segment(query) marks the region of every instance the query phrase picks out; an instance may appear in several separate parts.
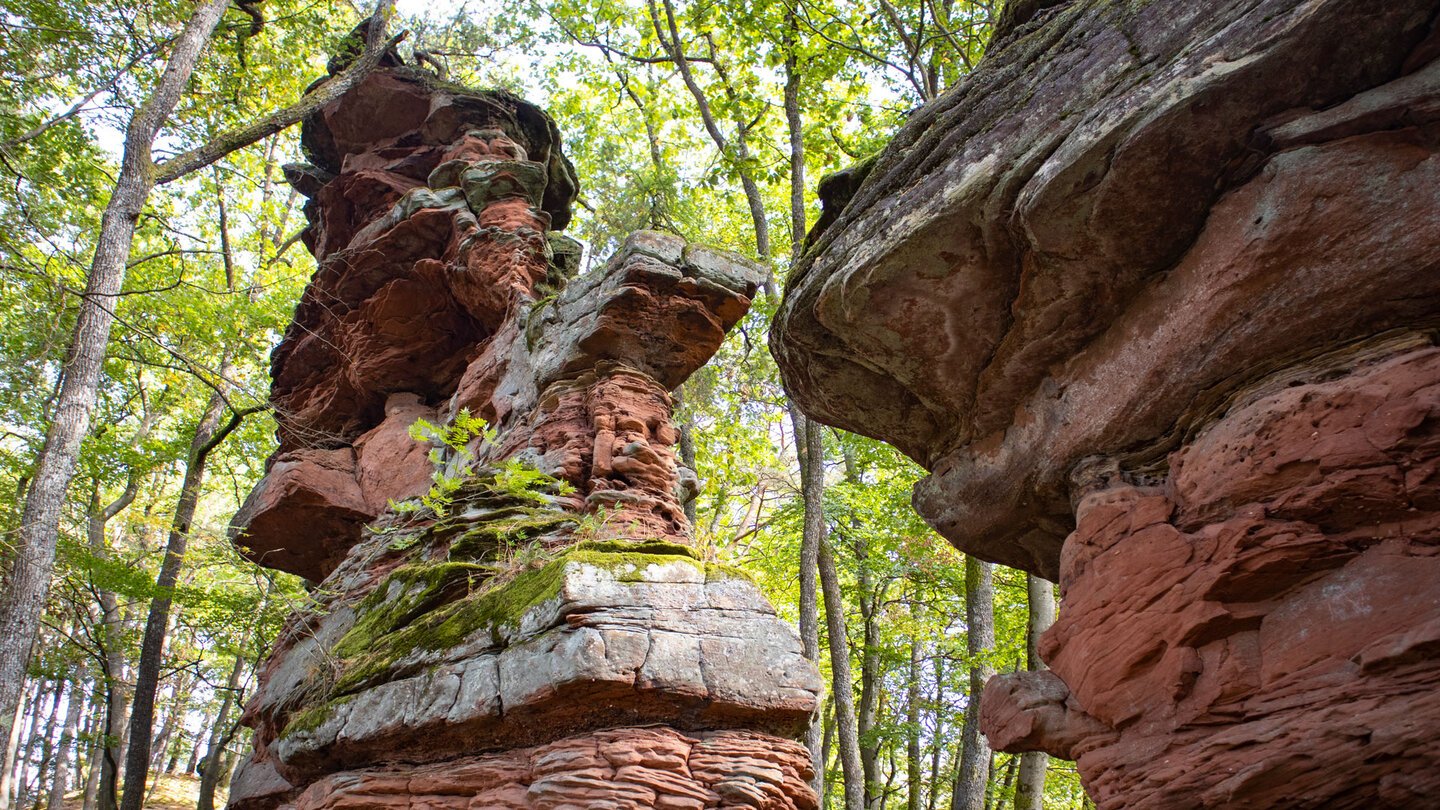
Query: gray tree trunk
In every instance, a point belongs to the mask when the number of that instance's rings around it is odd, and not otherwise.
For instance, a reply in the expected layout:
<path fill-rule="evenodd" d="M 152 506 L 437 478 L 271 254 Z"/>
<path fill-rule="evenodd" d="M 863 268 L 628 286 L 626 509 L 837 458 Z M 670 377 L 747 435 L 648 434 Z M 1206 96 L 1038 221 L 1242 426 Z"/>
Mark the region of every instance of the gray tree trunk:
<path fill-rule="evenodd" d="M 152 96 L 136 112 L 127 130 L 120 172 L 105 213 L 64 370 L 64 380 L 25 503 L 17 539 L 17 554 L 6 576 L 0 600 L 0 637 L 8 640 L 0 649 L 0 724 L 9 723 L 19 698 L 19 687 L 49 591 L 60 517 L 95 401 L 118 294 L 122 286 L 133 234 L 154 180 L 150 149 L 159 129 L 177 103 L 205 45 L 228 4 L 228 0 L 206 0 L 176 40 L 169 63 Z M 10 728 L 0 725 L 0 739 L 8 738 Z M 8 808 L 8 800 L 0 795 L 0 810 Z"/>
<path fill-rule="evenodd" d="M 1027 576 L 1028 608 L 1027 651 L 1027 667 L 1033 671 L 1043 670 L 1045 666 L 1038 653 L 1039 638 L 1055 621 L 1055 601 L 1053 584 L 1032 574 Z M 1015 810 L 1043 810 L 1044 785 L 1048 766 L 1048 755 L 1043 752 L 1027 752 L 1021 755 L 1015 794 Z"/>
<path fill-rule="evenodd" d="M 227 404 L 218 392 L 211 397 L 193 436 L 183 484 L 174 515 L 161 568 L 156 580 L 156 595 L 151 601 L 137 667 L 135 695 L 131 710 L 129 747 L 126 754 L 127 777 L 120 803 L 121 810 L 142 810 L 150 761 L 155 705 L 168 628 L 173 595 L 185 557 L 191 525 L 197 507 L 209 453 L 237 426 L 244 413 L 237 411 L 223 428 L 219 420 Z"/>
<path fill-rule="evenodd" d="M 364 53 L 349 68 L 297 102 L 250 125 L 225 134 L 156 166 L 151 159 L 152 144 L 181 96 L 210 37 L 230 0 L 203 0 L 174 42 L 168 63 L 151 96 L 138 109 L 128 124 L 120 171 L 106 208 L 64 369 L 61 387 L 22 511 L 21 524 L 0 594 L 0 657 L 0 740 L 9 740 L 26 666 L 51 584 L 61 514 L 96 399 L 106 349 L 138 219 L 154 184 L 169 182 L 293 124 L 349 89 L 376 65 L 388 44 L 382 35 L 394 0 L 379 0 Z M 0 810 L 9 810 L 8 795 L 0 791 Z"/>
<path fill-rule="evenodd" d="M 865 776 L 860 754 L 845 615 L 838 573 L 828 544 L 822 541 L 819 556 L 819 577 L 823 594 L 833 679 L 833 695 L 839 740 L 840 756 L 844 780 L 845 810 L 863 810 L 865 799 Z"/>
<path fill-rule="evenodd" d="M 935 743 L 932 747 L 930 773 L 930 789 L 927 801 L 927 810 L 935 810 L 941 790 L 940 764 L 942 755 L 942 747 L 938 741 L 944 739 L 945 728 L 943 724 L 945 700 L 944 675 L 944 657 L 937 655 L 934 660 L 935 682 L 935 696 L 932 704 L 935 708 L 935 728 L 934 735 Z"/>
<path fill-rule="evenodd" d="M 973 662 L 970 672 L 970 687 L 964 719 L 961 755 L 952 798 L 951 810 L 983 810 L 990 766 L 990 751 L 979 729 L 980 696 L 985 683 L 994 672 L 993 667 L 983 658 L 995 644 L 993 613 L 993 564 L 966 555 L 966 588 L 967 650 Z"/>
<path fill-rule="evenodd" d="M 921 736 L 920 732 L 922 691 L 920 683 L 923 671 L 920 641 L 918 631 L 912 631 L 909 640 L 909 663 L 906 706 L 907 710 L 907 810 L 921 810 L 922 800 L 921 749 Z M 911 613 L 914 624 L 918 627 L 920 609 L 918 600 L 912 594 Z"/>
<path fill-rule="evenodd" d="M 234 725 L 230 720 L 229 715 L 238 693 L 246 659 L 243 649 L 236 656 L 226 687 L 226 694 L 210 735 L 206 755 L 201 768 L 201 782 L 196 810 L 214 810 L 214 795 L 221 778 L 221 754 L 234 733 Z"/>
<path fill-rule="evenodd" d="M 819 664 L 818 555 L 824 528 L 823 503 L 824 476 L 823 439 L 822 427 L 801 414 L 792 402 L 789 409 L 797 446 L 804 512 L 800 558 L 800 588 L 799 619 L 803 656 Z M 796 52 L 798 45 L 798 23 L 793 6 L 786 11 L 786 82 L 784 90 L 784 107 L 789 141 L 791 266 L 803 251 L 806 226 L 804 147 L 800 103 L 801 80 Z M 818 719 L 806 730 L 805 743 L 814 764 L 814 774 L 811 784 L 817 795 L 823 797 L 825 792 L 824 729 Z"/>
<path fill-rule="evenodd" d="M 58 750 L 55 756 L 54 775 L 46 805 L 46 810 L 61 810 L 65 793 L 69 786 L 71 748 L 76 748 L 76 757 L 78 758 L 77 734 L 82 710 L 86 701 L 84 685 L 86 678 L 86 667 L 82 660 L 73 676 L 73 684 L 68 702 Z"/>

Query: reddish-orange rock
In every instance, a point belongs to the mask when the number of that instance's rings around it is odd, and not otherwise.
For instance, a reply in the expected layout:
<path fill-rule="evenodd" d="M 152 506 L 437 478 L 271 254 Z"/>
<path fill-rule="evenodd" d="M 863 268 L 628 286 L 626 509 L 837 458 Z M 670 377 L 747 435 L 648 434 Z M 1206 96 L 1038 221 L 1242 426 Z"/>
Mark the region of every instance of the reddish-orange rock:
<path fill-rule="evenodd" d="M 466 92 L 404 67 L 386 68 L 307 122 L 303 139 L 314 166 L 287 166 L 287 177 L 311 198 L 307 241 L 320 264 L 272 361 L 280 449 L 236 519 L 236 542 L 256 562 L 314 579 L 313 603 L 291 616 L 272 649 L 242 720 L 255 729 L 254 750 L 233 779 L 230 804 L 237 810 L 317 808 L 814 808 L 807 752 L 794 741 L 817 709 L 820 680 L 798 639 L 748 578 L 689 549 L 670 392 L 707 361 L 748 308 L 760 280 L 759 268 L 743 259 L 660 233 L 633 233 L 609 262 L 581 275 L 579 245 L 550 231 L 563 224 L 576 189 L 554 125 L 540 110 L 505 93 Z"/>
<path fill-rule="evenodd" d="M 1440 804 L 1440 501 L 1435 490 L 1440 448 L 1440 64 L 1440 1 L 1110 2 L 1014 3 L 985 59 L 963 84 L 916 114 L 877 161 L 834 180 L 814 246 L 793 273 L 771 339 L 789 390 L 812 416 L 892 442 L 932 471 L 915 489 L 916 509 L 963 551 L 1059 580 L 1061 617 L 1040 643 L 1051 672 L 997 676 L 982 697 L 983 728 L 998 748 L 1071 757 L 1100 808 L 1400 808 Z"/>
<path fill-rule="evenodd" d="M 599 732 L 493 756 L 467 757 L 438 766 L 411 768 L 387 767 L 338 773 L 316 782 L 294 801 L 294 810 L 373 810 L 377 808 L 455 808 L 459 810 L 588 810 L 603 807 L 619 810 L 705 810 L 709 808 L 767 810 L 814 810 L 819 805 L 807 782 L 811 775 L 807 751 L 794 741 L 747 732 L 711 732 L 688 735 L 660 727 Z"/>

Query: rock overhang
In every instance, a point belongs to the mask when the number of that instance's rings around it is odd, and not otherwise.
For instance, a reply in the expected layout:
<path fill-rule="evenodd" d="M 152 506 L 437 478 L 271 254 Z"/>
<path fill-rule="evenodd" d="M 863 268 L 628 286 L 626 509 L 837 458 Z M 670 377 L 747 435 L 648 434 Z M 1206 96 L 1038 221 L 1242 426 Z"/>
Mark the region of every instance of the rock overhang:
<path fill-rule="evenodd" d="M 1056 578 L 1061 540 L 1073 528 L 1071 475 L 1085 458 L 1138 452 L 1162 444 L 1194 400 L 1256 380 L 1277 357 L 1322 351 L 1393 328 L 1426 326 L 1436 312 L 1433 218 L 1415 217 L 1408 256 L 1383 247 L 1387 237 L 1350 248 L 1375 260 L 1348 270 L 1311 249 L 1309 273 L 1235 272 L 1240 247 L 1286 194 L 1306 193 L 1298 150 L 1366 128 L 1419 137 L 1436 115 L 1423 101 L 1436 68 L 1413 57 L 1433 38 L 1434 3 L 1272 2 L 1249 4 L 1073 2 L 1018 4 L 1025 12 L 966 80 L 912 116 L 813 242 L 791 277 L 770 339 L 788 389 L 812 417 L 892 443 L 933 472 L 916 489 L 915 504 L 928 521 L 966 552 Z M 1413 211 L 1437 204 L 1420 171 L 1390 175 L 1416 196 Z M 1362 194 L 1368 184 L 1344 180 L 1342 169 L 1324 179 L 1336 193 Z M 1292 240 L 1313 242 L 1345 224 L 1334 219 Z M 1403 280 L 1404 297 L 1379 288 Z M 1266 316 L 1286 321 L 1268 330 Z"/>

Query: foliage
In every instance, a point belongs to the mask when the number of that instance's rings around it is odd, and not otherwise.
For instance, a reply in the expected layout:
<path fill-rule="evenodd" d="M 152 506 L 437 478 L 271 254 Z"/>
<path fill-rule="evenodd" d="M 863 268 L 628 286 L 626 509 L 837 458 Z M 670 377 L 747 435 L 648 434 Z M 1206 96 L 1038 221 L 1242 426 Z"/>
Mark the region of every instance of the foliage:
<path fill-rule="evenodd" d="M 787 222 L 790 208 L 789 133 L 780 104 L 788 75 L 797 77 L 807 223 L 817 217 L 815 179 L 879 150 L 912 110 L 958 80 L 980 56 L 995 3 L 950 0 L 855 4 L 823 0 L 495 0 L 430 6 L 409 21 L 411 48 L 464 84 L 508 87 L 544 104 L 556 118 L 586 191 L 571 233 L 588 245 L 587 267 L 600 263 L 633 229 L 652 228 L 749 254 L 783 278 L 793 251 L 788 238 L 763 244 L 743 184 L 755 183 L 764 224 Z M 96 412 L 69 503 L 47 629 L 31 665 L 31 692 L 73 682 L 66 699 L 101 707 L 105 685 L 122 689 L 126 672 L 100 677 L 108 661 L 132 661 L 139 644 L 136 618 L 153 594 L 161 538 L 175 503 L 191 426 L 216 388 L 237 408 L 261 401 L 269 388 L 266 361 L 315 265 L 297 243 L 302 201 L 282 185 L 280 166 L 300 154 L 293 131 L 229 156 L 210 171 L 158 189 L 141 220 Z M 113 175 L 119 133 L 192 5 L 174 0 L 0 0 L 0 236 L 0 399 L 8 416 L 0 427 L 0 492 L 22 492 L 45 432 L 90 254 Z M 826 431 L 824 520 L 840 573 L 849 634 L 821 642 L 846 646 L 856 674 L 855 693 L 876 696 L 861 742 L 881 763 L 878 793 L 903 806 L 908 741 L 919 738 L 926 803 L 947 807 L 960 719 L 969 699 L 962 559 L 909 508 L 909 489 L 923 471 L 892 449 L 862 437 Z M 796 617 L 798 550 L 803 514 L 788 403 L 764 337 L 777 299 L 762 295 L 714 360 L 685 384 L 677 419 L 690 429 L 701 480 L 693 542 L 707 570 L 733 565 L 756 579 L 785 617 Z M 167 653 L 166 695 L 195 728 L 219 711 L 237 655 L 245 670 L 237 692 L 253 688 L 253 669 L 289 611 L 305 598 L 300 581 L 244 563 L 225 539 L 225 524 L 258 478 L 273 447 L 273 420 L 252 417 L 212 458 Z M 299 95 L 356 19 L 339 0 L 267 0 L 265 28 L 249 37 L 249 17 L 232 8 L 179 109 L 163 152 L 177 152 Z M 447 426 L 416 422 L 411 437 L 430 444 L 436 468 L 426 495 L 392 507 L 413 517 L 447 518 L 468 485 L 480 484 L 539 511 L 560 485 L 519 460 L 477 470 L 477 457 L 497 438 L 484 421 L 464 412 Z M 1000 569 L 996 577 L 996 647 L 984 655 L 1000 671 L 1023 664 L 1026 605 L 1024 576 Z M 523 602 L 543 595 L 554 560 L 517 522 L 473 543 L 507 555 Z M 667 12 L 725 147 L 718 145 L 665 42 Z M 1075 773 L 1055 763 L 1046 807 L 1080 807 Z M 603 512 L 580 519 L 574 537 L 604 543 L 611 518 Z M 19 495 L 0 501 L 0 552 L 19 517 Z M 91 518 L 133 487 L 135 500 L 95 532 Z M 177 732 L 170 749 L 210 742 L 193 731 Z M 471 563 L 460 555 L 442 570 L 468 581 Z M 591 555 L 670 553 L 594 546 Z M 505 612 L 493 597 L 481 613 Z"/>

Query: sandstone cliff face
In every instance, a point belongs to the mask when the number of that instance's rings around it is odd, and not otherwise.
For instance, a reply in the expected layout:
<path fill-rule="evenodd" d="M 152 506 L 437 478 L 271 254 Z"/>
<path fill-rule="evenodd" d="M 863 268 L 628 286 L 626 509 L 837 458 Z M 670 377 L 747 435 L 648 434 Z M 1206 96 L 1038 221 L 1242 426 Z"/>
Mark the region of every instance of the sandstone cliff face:
<path fill-rule="evenodd" d="M 828 223 L 790 283 L 771 341 L 792 394 L 816 418 L 892 442 L 932 471 L 914 492 L 916 509 L 963 551 L 1059 580 L 1062 616 L 1041 645 L 1052 672 L 997 677 L 983 695 L 984 726 L 995 746 L 1072 757 L 1101 808 L 1416 807 L 1440 802 L 1440 586 L 1436 464 L 1440 464 L 1440 348 L 1440 3 L 1432 1 L 1070 2 L 1015 3 L 987 58 L 968 81 L 914 115 L 848 200 L 827 199 Z"/>
<path fill-rule="evenodd" d="M 708 360 L 751 303 L 760 272 L 743 259 L 660 233 L 635 233 L 606 265 L 577 277 L 580 245 L 560 235 L 577 187 L 554 124 L 541 110 L 513 96 L 443 85 L 424 73 L 393 64 L 305 123 L 308 164 L 285 167 L 290 181 L 310 198 L 305 239 L 320 265 L 271 364 L 281 447 L 235 522 L 236 542 L 255 561 L 317 581 L 313 604 L 289 618 L 244 717 L 256 730 L 255 751 L 238 772 L 229 795 L 236 810 L 404 807 L 535 808 L 814 808 L 808 756 L 793 740 L 815 711 L 820 683 L 796 636 L 743 573 L 704 560 L 683 544 L 688 536 L 668 393 Z"/>

